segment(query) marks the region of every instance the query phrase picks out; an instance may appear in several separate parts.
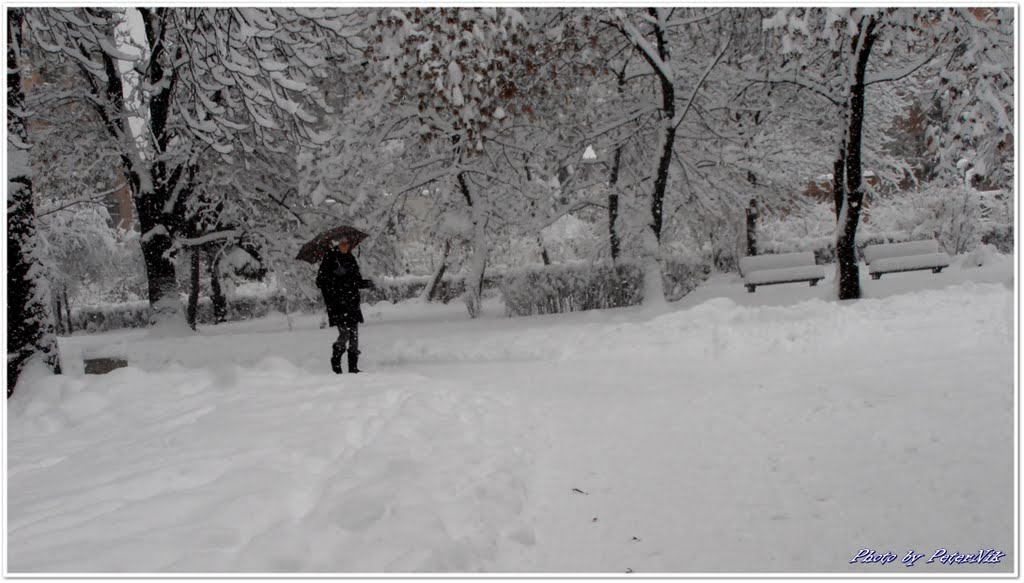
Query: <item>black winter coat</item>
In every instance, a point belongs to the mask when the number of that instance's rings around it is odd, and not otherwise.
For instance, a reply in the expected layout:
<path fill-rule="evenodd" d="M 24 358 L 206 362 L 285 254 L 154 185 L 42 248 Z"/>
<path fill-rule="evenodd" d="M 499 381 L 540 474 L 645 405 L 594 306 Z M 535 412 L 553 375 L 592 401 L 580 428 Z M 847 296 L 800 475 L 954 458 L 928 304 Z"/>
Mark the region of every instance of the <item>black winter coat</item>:
<path fill-rule="evenodd" d="M 371 287 L 371 282 L 361 277 L 359 266 L 354 256 L 350 253 L 343 254 L 333 249 L 322 260 L 316 280 L 317 287 L 321 290 L 327 310 L 330 325 L 350 327 L 365 322 L 360 307 L 360 296 L 359 289 Z"/>

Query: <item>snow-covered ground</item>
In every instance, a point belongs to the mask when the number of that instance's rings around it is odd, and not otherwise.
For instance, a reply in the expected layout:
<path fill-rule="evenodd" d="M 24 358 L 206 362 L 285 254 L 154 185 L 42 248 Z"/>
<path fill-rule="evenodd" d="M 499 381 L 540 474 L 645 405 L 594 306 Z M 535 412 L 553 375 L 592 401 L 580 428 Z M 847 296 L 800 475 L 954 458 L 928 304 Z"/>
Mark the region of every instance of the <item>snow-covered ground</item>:
<path fill-rule="evenodd" d="M 327 361 L 334 334 L 318 327 L 319 316 L 278 317 L 208 328 L 191 338 L 153 338 L 141 330 L 62 338 L 65 376 L 30 376 L 8 404 L 7 571 L 11 572 L 458 572 L 693 573 L 697 572 L 1006 573 L 1014 569 L 1014 483 L 1013 270 L 1011 258 L 990 257 L 982 268 L 888 275 L 878 281 L 861 278 L 868 299 L 844 304 L 826 300 L 831 282 L 763 287 L 749 295 L 735 275 L 717 275 L 664 312 L 629 309 L 516 319 L 502 318 L 500 305 L 487 305 L 484 318 L 468 320 L 463 306 L 408 304 L 364 308 L 362 375 L 332 375 Z M 1006 553 L 997 564 L 926 564 L 938 549 L 968 553 L 991 549 Z M 81 358 L 118 353 L 131 365 L 100 377 L 82 374 Z M 849 562 L 864 548 L 898 556 L 890 565 Z M 911 569 L 900 563 L 910 550 L 926 555 Z"/>

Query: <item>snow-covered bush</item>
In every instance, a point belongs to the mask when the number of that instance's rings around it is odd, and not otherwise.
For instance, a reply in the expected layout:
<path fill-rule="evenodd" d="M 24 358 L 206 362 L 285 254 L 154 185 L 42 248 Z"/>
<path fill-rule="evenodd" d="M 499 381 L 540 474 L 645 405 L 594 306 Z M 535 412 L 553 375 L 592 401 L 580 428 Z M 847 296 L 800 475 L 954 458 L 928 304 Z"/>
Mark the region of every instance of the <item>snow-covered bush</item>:
<path fill-rule="evenodd" d="M 959 255 L 972 250 L 982 243 L 991 244 L 1002 253 L 1013 253 L 1013 218 L 1010 198 L 1003 191 L 981 191 L 971 188 L 932 185 L 918 190 L 908 190 L 873 199 L 871 206 L 866 206 L 864 219 L 857 232 L 857 247 L 860 252 L 867 245 L 936 238 L 943 250 L 952 255 Z M 818 265 L 835 262 L 835 216 L 832 204 L 822 203 L 793 214 L 764 215 L 758 223 L 758 253 L 814 252 Z"/>
<path fill-rule="evenodd" d="M 988 244 L 982 244 L 972 251 L 965 255 L 960 265 L 961 269 L 973 269 L 998 262 L 1000 254 L 995 246 Z"/>
<path fill-rule="evenodd" d="M 394 303 L 419 297 L 430 280 L 430 276 L 400 276 L 391 278 L 387 277 L 374 278 L 375 287 L 362 292 L 363 301 L 372 304 L 383 301 Z M 462 276 L 456 275 L 448 275 L 443 277 L 436 293 L 435 300 L 444 303 L 448 303 L 462 295 L 464 288 L 464 281 Z M 485 279 L 485 288 L 488 283 Z"/>
<path fill-rule="evenodd" d="M 519 316 L 571 312 L 636 305 L 642 301 L 643 270 L 640 262 L 628 261 L 614 265 L 610 262 L 590 264 L 583 263 L 530 267 L 507 273 L 500 284 L 507 316 Z M 690 257 L 668 257 L 663 263 L 663 280 L 667 300 L 674 301 L 687 294 L 711 273 L 708 264 Z"/>
<path fill-rule="evenodd" d="M 72 308 L 71 315 L 72 325 L 75 331 L 83 330 L 89 333 L 93 333 L 126 328 L 139 328 L 147 326 L 150 310 L 148 300 L 111 304 L 87 306 Z"/>
<path fill-rule="evenodd" d="M 951 187 L 939 185 L 930 185 L 918 190 L 907 191 L 883 199 L 867 210 L 872 230 L 895 230 L 909 233 L 909 239 L 935 238 L 943 250 L 951 255 L 959 255 L 972 250 L 983 242 L 995 245 L 1002 253 L 1012 253 L 1013 217 L 1010 197 L 1001 191 L 982 191 L 962 186 Z"/>
<path fill-rule="evenodd" d="M 994 224 L 983 226 L 980 238 L 982 244 L 994 246 L 1001 254 L 1012 254 L 1014 251 L 1014 227 L 1012 222 L 1005 224 Z"/>

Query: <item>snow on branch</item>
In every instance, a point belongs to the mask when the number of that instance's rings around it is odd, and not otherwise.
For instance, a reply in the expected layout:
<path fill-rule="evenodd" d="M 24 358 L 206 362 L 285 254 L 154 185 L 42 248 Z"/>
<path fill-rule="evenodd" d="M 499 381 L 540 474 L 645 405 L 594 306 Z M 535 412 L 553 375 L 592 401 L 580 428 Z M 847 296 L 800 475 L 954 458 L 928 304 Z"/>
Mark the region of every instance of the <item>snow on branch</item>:
<path fill-rule="evenodd" d="M 669 63 L 664 62 L 660 57 L 658 51 L 628 19 L 625 13 L 621 10 L 616 10 L 615 14 L 618 20 L 618 26 L 620 30 L 641 52 L 645 59 L 658 71 L 660 75 L 670 83 L 674 83 L 675 77 L 674 72 Z"/>

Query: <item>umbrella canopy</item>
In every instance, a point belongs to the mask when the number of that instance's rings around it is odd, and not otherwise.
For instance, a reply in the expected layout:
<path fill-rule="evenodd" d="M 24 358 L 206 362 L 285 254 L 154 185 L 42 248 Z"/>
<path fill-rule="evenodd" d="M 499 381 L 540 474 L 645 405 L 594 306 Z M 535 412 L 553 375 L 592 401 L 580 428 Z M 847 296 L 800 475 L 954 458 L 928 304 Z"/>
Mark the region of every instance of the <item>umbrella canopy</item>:
<path fill-rule="evenodd" d="M 336 246 L 336 241 L 343 239 L 349 240 L 351 250 L 370 235 L 353 227 L 344 225 L 324 231 L 302 246 L 295 259 L 315 264 L 319 263 L 330 249 Z"/>

